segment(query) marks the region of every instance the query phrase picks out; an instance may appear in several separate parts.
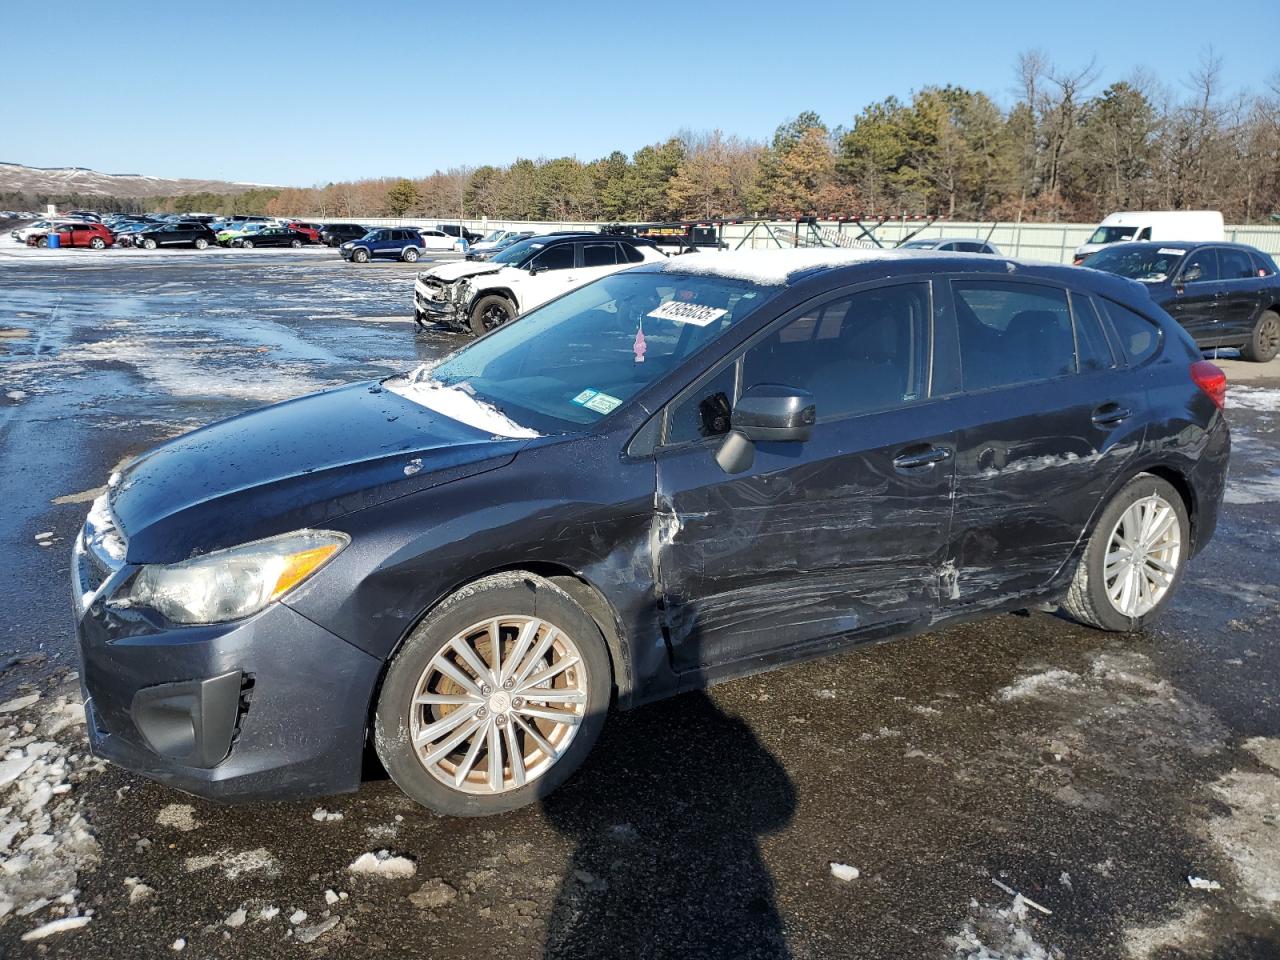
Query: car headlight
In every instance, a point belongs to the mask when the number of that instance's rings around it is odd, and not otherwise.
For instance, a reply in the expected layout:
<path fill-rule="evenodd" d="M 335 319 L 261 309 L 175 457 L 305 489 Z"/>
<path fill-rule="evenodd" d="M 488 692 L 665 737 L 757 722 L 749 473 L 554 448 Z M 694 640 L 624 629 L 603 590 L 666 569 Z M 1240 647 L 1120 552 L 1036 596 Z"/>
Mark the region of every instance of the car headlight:
<path fill-rule="evenodd" d="M 205 624 L 230 621 L 254 614 L 313 575 L 350 542 L 345 534 L 329 531 L 302 530 L 214 552 L 174 564 L 143 566 L 122 593 L 112 598 L 108 605 L 120 607 L 147 607 L 155 610 L 174 623 Z"/>

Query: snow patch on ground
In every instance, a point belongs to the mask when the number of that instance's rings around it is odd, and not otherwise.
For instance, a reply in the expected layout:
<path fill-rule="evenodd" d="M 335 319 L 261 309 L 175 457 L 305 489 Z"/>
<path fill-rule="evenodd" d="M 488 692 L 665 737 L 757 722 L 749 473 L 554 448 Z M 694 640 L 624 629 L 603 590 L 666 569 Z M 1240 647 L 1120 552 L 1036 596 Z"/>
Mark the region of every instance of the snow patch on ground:
<path fill-rule="evenodd" d="M 970 914 L 959 933 L 947 938 L 947 946 L 951 948 L 953 957 L 965 960 L 1064 960 L 1065 954 L 1055 947 L 1042 945 L 1036 938 L 1035 921 L 1029 917 L 1026 903 L 1021 896 L 1015 896 L 1012 904 L 1007 907 L 982 905 L 976 900 L 970 900 Z"/>
<path fill-rule="evenodd" d="M 253 850 L 235 852 L 228 849 L 221 850 L 213 854 L 190 857 L 185 860 L 185 868 L 188 873 L 196 872 L 216 867 L 220 869 L 226 878 L 234 880 L 248 873 L 260 872 L 269 877 L 279 876 L 280 866 L 274 855 L 264 848 L 257 848 Z"/>
<path fill-rule="evenodd" d="M 1255 909 L 1265 914 L 1280 913 L 1280 778 L 1269 768 L 1264 773 L 1235 769 L 1220 778 L 1211 789 L 1217 798 L 1230 808 L 1231 814 L 1214 818 L 1209 825 L 1209 836 L 1214 843 L 1234 864 L 1241 889 Z M 1265 763 L 1273 762 L 1280 753 L 1280 739 L 1252 738 L 1245 748 Z"/>
<path fill-rule="evenodd" d="M 1054 692 L 1060 692 L 1077 684 L 1081 679 L 1078 674 L 1064 669 L 1051 669 L 1024 677 L 1001 689 L 996 695 L 998 699 L 1006 702 L 1031 698 Z"/>
<path fill-rule="evenodd" d="M 1239 385 L 1233 385 L 1228 388 L 1227 399 L 1227 408 L 1242 408 L 1265 412 L 1280 413 L 1280 388 L 1268 388 L 1250 387 Z"/>
<path fill-rule="evenodd" d="M 156 824 L 185 832 L 195 831 L 201 824 L 195 819 L 193 806 L 186 804 L 170 804 L 162 808 L 156 818 Z"/>
<path fill-rule="evenodd" d="M 383 878 L 403 878 L 412 876 L 416 871 L 416 863 L 405 857 L 392 855 L 387 849 L 363 854 L 350 864 L 348 870 L 354 874 L 372 876 Z"/>
<path fill-rule="evenodd" d="M 1205 931 L 1211 916 L 1209 909 L 1204 906 L 1196 906 L 1185 910 L 1169 920 L 1151 925 L 1131 928 L 1125 931 L 1124 939 L 1127 955 L 1134 960 L 1152 960 L 1173 948 L 1192 949 L 1204 946 L 1207 938 Z"/>
<path fill-rule="evenodd" d="M 37 926 L 23 935 L 23 940 L 33 940 L 80 928 L 90 921 L 78 908 L 78 873 L 98 865 L 102 853 L 83 816 L 73 788 L 92 771 L 101 769 L 101 764 L 85 754 L 80 731 L 67 732 L 85 719 L 77 694 L 68 692 L 45 699 L 32 694 L 10 701 L 0 735 L 0 845 L 0 922 L 9 914 L 40 917 Z"/>
<path fill-rule="evenodd" d="M 409 374 L 384 381 L 384 388 L 411 401 L 464 424 L 498 437 L 517 438 L 535 438 L 541 435 L 536 431 L 517 424 L 492 405 L 480 400 L 460 386 L 448 386 L 429 379 L 429 373 L 421 368 Z"/>

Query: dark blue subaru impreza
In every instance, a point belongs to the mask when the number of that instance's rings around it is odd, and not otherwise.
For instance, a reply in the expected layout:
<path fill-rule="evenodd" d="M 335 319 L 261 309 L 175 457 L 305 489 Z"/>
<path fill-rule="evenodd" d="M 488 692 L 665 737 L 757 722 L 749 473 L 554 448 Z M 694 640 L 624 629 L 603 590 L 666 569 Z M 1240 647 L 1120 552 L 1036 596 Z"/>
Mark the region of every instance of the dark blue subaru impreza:
<path fill-rule="evenodd" d="M 1136 283 L 1096 272 L 967 255 L 780 251 L 689 255 L 615 274 L 570 292 L 414 374 L 317 393 L 205 427 L 147 452 L 111 479 L 75 544 L 74 581 L 90 736 L 95 753 L 187 792 L 224 799 L 268 799 L 355 789 L 369 748 L 408 795 L 439 812 L 479 816 L 518 807 L 555 789 L 584 761 L 609 711 L 866 641 L 915 633 L 955 619 L 1051 602 L 1101 630 L 1136 630 L 1167 607 L 1192 557 L 1213 536 L 1229 457 L 1223 376 Z"/>

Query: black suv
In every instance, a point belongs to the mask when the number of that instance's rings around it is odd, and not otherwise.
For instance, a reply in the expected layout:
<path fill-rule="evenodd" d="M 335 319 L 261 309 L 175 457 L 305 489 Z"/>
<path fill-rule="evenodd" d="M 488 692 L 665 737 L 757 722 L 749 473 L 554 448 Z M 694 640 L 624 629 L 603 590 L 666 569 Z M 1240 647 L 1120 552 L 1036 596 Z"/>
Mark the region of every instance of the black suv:
<path fill-rule="evenodd" d="M 623 708 L 841 648 L 1050 601 L 1101 630 L 1140 630 L 1169 606 L 1190 561 L 1214 535 L 1231 447 L 1224 413 L 1225 377 L 1138 284 L 1102 273 L 977 255 L 782 250 L 679 257 L 641 264 L 576 288 L 415 373 L 320 392 L 216 423 L 147 451 L 111 477 L 75 540 L 72 567 L 88 733 L 94 753 L 192 793 L 234 800 L 355 790 L 368 745 L 405 792 L 436 810 L 459 815 L 497 814 L 543 798 L 582 764 L 615 701 Z"/>
<path fill-rule="evenodd" d="M 360 239 L 369 232 L 369 228 L 356 224 L 344 223 L 324 224 L 320 232 L 321 242 L 330 247 L 336 247 L 347 241 Z"/>
<path fill-rule="evenodd" d="M 202 250 L 217 243 L 216 234 L 208 225 L 194 221 L 178 221 L 160 225 L 134 234 L 133 246 L 151 250 L 163 246 L 187 246 Z"/>
<path fill-rule="evenodd" d="M 1230 243 L 1144 242 L 1112 244 L 1086 258 L 1082 265 L 1143 282 L 1154 301 L 1166 310 L 1190 333 L 1199 347 L 1240 347 L 1244 359 L 1266 363 L 1280 353 L 1280 277 L 1273 257 L 1248 245 Z"/>

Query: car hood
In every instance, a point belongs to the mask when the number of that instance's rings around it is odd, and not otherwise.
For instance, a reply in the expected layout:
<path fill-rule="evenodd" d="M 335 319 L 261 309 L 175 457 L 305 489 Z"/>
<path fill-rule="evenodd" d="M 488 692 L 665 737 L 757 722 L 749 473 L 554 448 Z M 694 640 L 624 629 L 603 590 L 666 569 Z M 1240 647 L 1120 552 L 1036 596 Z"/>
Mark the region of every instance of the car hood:
<path fill-rule="evenodd" d="M 499 438 L 406 399 L 374 382 L 330 390 L 252 411 L 172 439 L 131 462 L 109 486 L 109 504 L 128 541 L 128 563 L 172 563 L 200 553 L 308 527 L 318 527 L 341 515 L 507 464 L 528 440 Z"/>
<path fill-rule="evenodd" d="M 502 269 L 502 265 L 495 265 L 485 262 L 463 261 L 452 261 L 425 270 L 422 274 L 446 282 L 452 282 L 467 277 L 485 273 L 495 273 Z"/>

